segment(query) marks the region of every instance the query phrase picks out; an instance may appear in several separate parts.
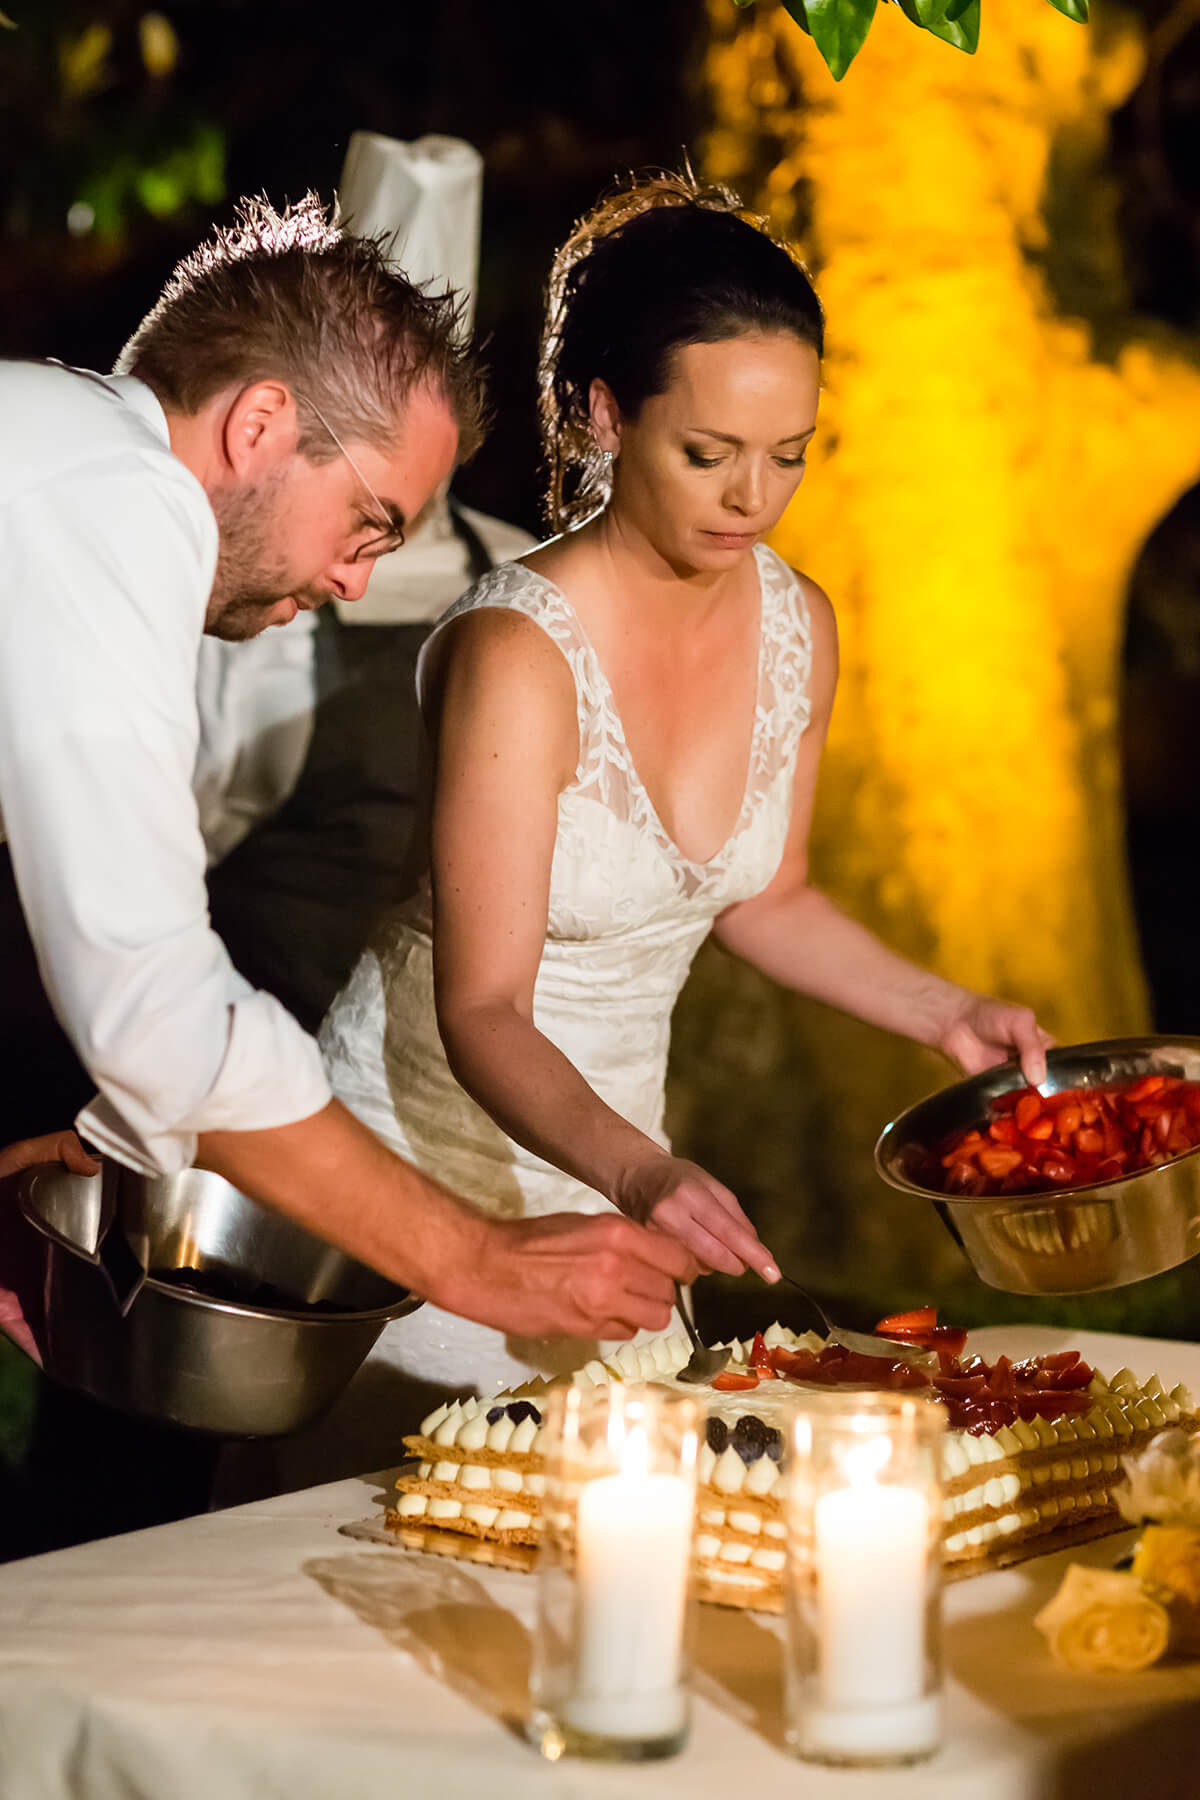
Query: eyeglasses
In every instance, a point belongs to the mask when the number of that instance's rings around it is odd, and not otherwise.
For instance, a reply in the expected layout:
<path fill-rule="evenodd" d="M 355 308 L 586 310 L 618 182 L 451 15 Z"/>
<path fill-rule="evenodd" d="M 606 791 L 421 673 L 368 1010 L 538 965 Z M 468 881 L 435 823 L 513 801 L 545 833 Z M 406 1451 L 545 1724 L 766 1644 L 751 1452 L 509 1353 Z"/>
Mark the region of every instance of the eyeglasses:
<path fill-rule="evenodd" d="M 403 527 L 394 523 L 393 510 L 381 500 L 340 438 L 314 401 L 306 395 L 295 393 L 294 398 L 308 407 L 315 415 L 356 476 L 377 510 L 377 518 L 372 522 L 378 527 L 378 535 L 356 549 L 349 560 L 355 562 L 374 559 L 401 547 L 405 541 Z"/>

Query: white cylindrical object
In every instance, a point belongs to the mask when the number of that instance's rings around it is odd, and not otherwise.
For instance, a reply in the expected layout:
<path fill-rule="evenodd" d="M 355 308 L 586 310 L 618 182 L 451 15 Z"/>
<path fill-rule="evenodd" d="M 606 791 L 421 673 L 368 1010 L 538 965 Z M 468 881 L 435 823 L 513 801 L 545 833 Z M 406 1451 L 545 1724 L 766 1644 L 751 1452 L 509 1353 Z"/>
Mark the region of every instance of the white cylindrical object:
<path fill-rule="evenodd" d="M 574 1690 L 565 1709 L 565 1720 L 577 1730 L 605 1737 L 656 1738 L 678 1733 L 686 1718 L 686 1702 L 679 1678 L 688 1581 L 694 1497 L 688 1481 L 670 1474 L 617 1475 L 585 1482 L 579 1494 L 577 1533 L 578 1635 Z"/>
<path fill-rule="evenodd" d="M 449 285 L 463 297 L 466 307 L 465 326 L 471 328 L 478 269 L 483 163 L 479 152 L 463 140 L 432 134 L 410 143 L 363 131 L 352 134 L 342 170 L 339 195 L 344 224 L 355 234 L 385 238 L 387 258 L 416 284 L 431 283 L 436 291 Z"/>
<path fill-rule="evenodd" d="M 901 1488 L 866 1484 L 821 1495 L 814 1510 L 814 1551 L 820 1643 L 818 1697 L 805 1722 L 809 1745 L 843 1756 L 911 1753 L 937 1743 L 940 1732 L 940 1704 L 936 1697 L 924 1697 L 925 1624 L 929 1506 L 921 1493 Z"/>
<path fill-rule="evenodd" d="M 941 1736 L 940 1572 L 940 1452 L 946 1416 L 936 1403 L 897 1391 L 806 1398 L 796 1414 L 788 1494 L 788 1741 L 802 1757 L 859 1767 L 916 1761 L 935 1752 Z"/>
<path fill-rule="evenodd" d="M 866 1483 L 820 1495 L 815 1506 L 814 1545 L 821 1649 L 820 1692 L 824 1705 L 862 1708 L 897 1705 L 919 1698 L 923 1688 L 926 1561 L 929 1526 L 928 1506 L 922 1493 L 903 1488 Z"/>
<path fill-rule="evenodd" d="M 856 1710 L 813 1705 L 804 1717 L 803 1744 L 806 1754 L 845 1762 L 900 1761 L 929 1754 L 938 1747 L 941 1737 L 941 1703 L 938 1695 L 928 1695 L 900 1705 Z"/>
<path fill-rule="evenodd" d="M 545 1398 L 546 1473 L 538 1572 L 538 1617 L 532 1647 L 528 1735 L 549 1760 L 571 1755 L 608 1761 L 635 1762 L 675 1755 L 686 1743 L 690 1713 L 687 1685 L 687 1639 L 699 1415 L 696 1397 L 636 1383 L 552 1387 Z"/>

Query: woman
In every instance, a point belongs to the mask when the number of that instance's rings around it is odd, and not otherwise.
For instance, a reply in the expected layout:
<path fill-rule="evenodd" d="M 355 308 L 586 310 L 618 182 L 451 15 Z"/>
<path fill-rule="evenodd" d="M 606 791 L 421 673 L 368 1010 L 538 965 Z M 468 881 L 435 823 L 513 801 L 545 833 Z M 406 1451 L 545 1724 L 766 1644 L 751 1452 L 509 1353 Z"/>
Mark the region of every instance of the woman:
<path fill-rule="evenodd" d="M 491 572 L 451 609 L 426 648 L 417 682 L 435 750 L 429 880 L 378 934 L 325 1022 L 321 1041 L 336 1093 L 391 1144 L 491 1212 L 621 1209 L 683 1239 L 708 1268 L 777 1274 L 732 1195 L 703 1170 L 670 1154 L 661 1126 L 670 1014 L 696 951 L 708 934 L 785 985 L 943 1050 L 970 1071 L 1019 1051 L 1029 1079 L 1040 1079 L 1045 1038 L 1031 1012 L 972 994 L 897 957 L 807 883 L 806 849 L 817 771 L 836 683 L 836 629 L 827 597 L 762 543 L 799 486 L 817 417 L 823 315 L 803 269 L 724 193 L 665 176 L 635 184 L 597 207 L 556 259 L 543 352 L 542 418 L 556 537 L 518 562 Z M 427 1308 L 395 1330 L 388 1352 L 425 1381 L 488 1388 L 584 1361 L 586 1346 L 519 1343 Z"/>

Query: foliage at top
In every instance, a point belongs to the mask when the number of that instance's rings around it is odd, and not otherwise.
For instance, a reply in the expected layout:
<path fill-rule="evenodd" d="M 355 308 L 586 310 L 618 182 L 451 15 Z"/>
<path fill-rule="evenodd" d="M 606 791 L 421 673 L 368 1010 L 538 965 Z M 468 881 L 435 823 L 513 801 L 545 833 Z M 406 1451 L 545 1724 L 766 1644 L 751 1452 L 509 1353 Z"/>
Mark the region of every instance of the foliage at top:
<path fill-rule="evenodd" d="M 782 0 L 786 11 L 812 39 L 836 80 L 841 80 L 866 38 L 880 0 Z M 911 23 L 967 54 L 974 54 L 978 44 L 981 18 L 981 0 L 882 0 L 882 4 L 897 3 Z M 1049 0 L 1050 4 L 1074 22 L 1087 22 L 1089 0 Z M 755 0 L 734 0 L 739 7 L 749 7 Z"/>

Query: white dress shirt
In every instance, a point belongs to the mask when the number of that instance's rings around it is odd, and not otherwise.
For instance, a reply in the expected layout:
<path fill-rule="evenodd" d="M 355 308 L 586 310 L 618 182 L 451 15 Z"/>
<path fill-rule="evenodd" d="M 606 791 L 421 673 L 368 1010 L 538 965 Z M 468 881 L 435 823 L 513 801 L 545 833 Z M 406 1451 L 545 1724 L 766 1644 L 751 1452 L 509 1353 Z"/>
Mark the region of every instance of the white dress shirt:
<path fill-rule="evenodd" d="M 191 783 L 198 745 L 196 665 L 217 554 L 217 525 L 201 485 L 171 452 L 165 415 L 149 388 L 131 377 L 103 378 L 51 365 L 0 364 L 0 831 L 8 836 L 16 880 L 49 998 L 100 1093 L 79 1116 L 79 1128 L 100 1148 L 144 1172 L 170 1172 L 189 1165 L 201 1130 L 270 1128 L 312 1115 L 331 1097 L 315 1044 L 274 998 L 254 990 L 237 974 L 207 919 L 204 850 Z"/>

